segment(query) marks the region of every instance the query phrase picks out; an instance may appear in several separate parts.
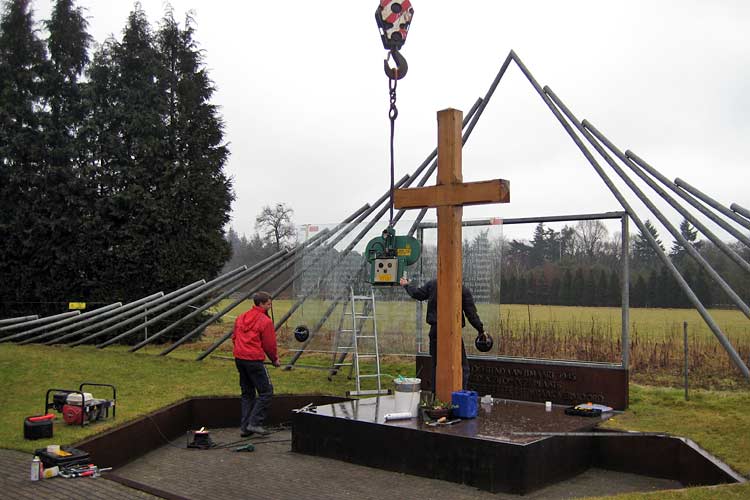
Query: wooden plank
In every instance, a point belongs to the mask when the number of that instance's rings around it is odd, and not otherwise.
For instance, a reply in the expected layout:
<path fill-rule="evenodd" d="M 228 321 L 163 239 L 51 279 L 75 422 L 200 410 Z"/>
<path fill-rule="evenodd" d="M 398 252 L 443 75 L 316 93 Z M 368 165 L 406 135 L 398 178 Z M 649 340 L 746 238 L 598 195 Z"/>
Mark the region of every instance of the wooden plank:
<path fill-rule="evenodd" d="M 437 283 L 438 315 L 437 336 L 438 340 L 436 382 L 436 396 L 443 401 L 450 401 L 452 392 L 462 389 L 461 344 L 461 329 L 462 253 L 462 206 L 444 206 L 438 208 L 438 234 Z M 462 148 L 461 133 L 462 114 L 459 110 L 448 109 L 438 112 L 438 184 L 453 184 L 462 182 L 461 163 L 461 152 Z"/>
<path fill-rule="evenodd" d="M 438 340 L 436 382 L 436 396 L 443 401 L 450 401 L 452 392 L 462 389 L 461 341 L 462 279 L 462 228 L 461 223 L 462 207 L 438 207 L 438 232 L 437 283 L 438 315 L 437 336 Z"/>
<path fill-rule="evenodd" d="M 441 185 L 450 185 L 462 183 L 462 127 L 463 113 L 459 110 L 449 108 L 437 112 L 438 128 L 438 159 L 437 180 L 436 184 Z"/>
<path fill-rule="evenodd" d="M 501 179 L 449 185 L 440 185 L 416 188 L 398 189 L 394 191 L 394 206 L 398 209 L 429 208 L 435 208 L 443 206 L 471 205 L 493 203 L 506 203 L 510 202 L 509 181 Z"/>

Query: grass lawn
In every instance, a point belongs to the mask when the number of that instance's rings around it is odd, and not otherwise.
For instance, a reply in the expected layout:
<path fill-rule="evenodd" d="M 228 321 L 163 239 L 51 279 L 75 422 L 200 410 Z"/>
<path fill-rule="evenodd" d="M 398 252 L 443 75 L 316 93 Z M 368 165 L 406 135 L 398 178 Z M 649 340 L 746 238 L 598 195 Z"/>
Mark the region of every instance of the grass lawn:
<path fill-rule="evenodd" d="M 0 395 L 0 447 L 28 451 L 51 443 L 68 444 L 138 417 L 186 397 L 208 395 L 238 395 L 239 390 L 236 371 L 231 360 L 211 358 L 199 363 L 194 361 L 195 351 L 186 350 L 184 356 L 156 357 L 149 351 L 132 354 L 119 347 L 100 350 L 90 347 L 72 348 L 0 344 L 0 379 L 4 382 Z M 690 401 L 685 402 L 679 390 L 631 385 L 631 407 L 626 413 L 610 421 L 607 426 L 621 429 L 662 432 L 690 438 L 745 476 L 750 475 L 750 399 L 750 388 L 733 391 L 692 391 Z M 45 394 L 48 388 L 77 388 L 82 381 L 114 384 L 118 390 L 117 420 L 109 419 L 84 428 L 64 425 L 58 417 L 53 440 L 25 441 L 22 433 L 24 417 L 42 412 Z M 276 393 L 302 393 L 342 395 L 355 384 L 340 374 L 329 383 L 324 370 L 298 369 L 286 372 L 280 369 L 269 369 Z M 621 495 L 618 499 L 653 498 L 680 499 L 686 498 L 727 499 L 750 498 L 750 484 L 660 492 L 650 495 Z M 395 358 L 383 362 L 383 372 L 392 375 L 414 373 L 413 361 Z M 328 358 L 305 357 L 306 363 L 326 364 Z"/>

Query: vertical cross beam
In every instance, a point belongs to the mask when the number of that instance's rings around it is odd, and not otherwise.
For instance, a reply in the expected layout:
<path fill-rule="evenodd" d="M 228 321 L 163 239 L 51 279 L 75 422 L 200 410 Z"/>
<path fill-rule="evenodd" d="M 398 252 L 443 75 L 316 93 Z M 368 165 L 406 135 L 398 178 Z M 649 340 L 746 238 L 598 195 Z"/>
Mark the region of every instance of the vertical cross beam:
<path fill-rule="evenodd" d="M 462 205 L 437 206 L 438 230 L 438 243 L 437 274 L 439 320 L 437 325 L 438 347 L 436 361 L 437 365 L 435 386 L 437 397 L 443 401 L 450 401 L 452 392 L 462 389 L 461 343 L 462 329 L 461 323 L 462 306 Z M 438 112 L 438 162 L 437 185 L 456 185 L 462 183 L 462 112 L 454 109 L 447 109 Z"/>
<path fill-rule="evenodd" d="M 452 392 L 462 389 L 461 343 L 462 295 L 462 207 L 466 205 L 509 202 L 509 181 L 500 179 L 468 183 L 462 183 L 462 112 L 454 109 L 438 111 L 438 163 L 437 186 L 399 189 L 394 192 L 394 206 L 399 209 L 422 208 L 436 208 L 438 219 L 437 300 L 437 330 L 438 346 L 436 363 L 437 367 L 435 384 L 437 397 L 443 401 L 450 401 Z"/>

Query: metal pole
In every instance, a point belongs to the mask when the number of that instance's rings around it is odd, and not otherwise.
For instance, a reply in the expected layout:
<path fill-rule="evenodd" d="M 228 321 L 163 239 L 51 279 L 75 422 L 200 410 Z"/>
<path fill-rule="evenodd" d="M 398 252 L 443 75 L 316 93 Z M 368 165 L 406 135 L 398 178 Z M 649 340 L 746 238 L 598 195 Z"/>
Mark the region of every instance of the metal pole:
<path fill-rule="evenodd" d="M 89 311 L 77 316 L 55 323 L 56 327 L 71 323 L 75 323 L 78 325 L 71 325 L 68 327 L 74 327 L 92 320 L 96 320 L 102 314 L 109 311 L 118 310 L 122 305 L 121 301 L 116 303 L 112 304 Z M 53 325 L 46 325 L 27 331 L 19 333 L 16 336 L 28 335 L 46 330 Z M 21 345 L 31 343 L 36 341 L 42 338 L 46 338 L 49 334 L 44 334 L 28 338 L 18 343 Z M 53 333 L 58 330 L 54 330 L 50 333 Z"/>
<path fill-rule="evenodd" d="M 121 327 L 139 320 L 143 313 L 139 313 L 136 310 L 136 315 L 128 319 L 122 321 L 112 326 L 69 344 L 68 345 L 72 347 L 76 346 L 105 334 L 115 330 Z M 205 280 L 201 279 L 155 300 L 151 305 L 154 305 L 158 303 L 163 303 L 174 298 L 179 299 L 192 292 L 196 288 L 205 284 Z"/>
<path fill-rule="evenodd" d="M 1 329 L 0 330 L 13 329 L 18 327 L 27 326 L 34 324 L 38 324 L 41 322 L 48 322 L 54 319 L 56 320 L 46 326 L 50 327 L 61 323 L 67 319 L 72 319 L 71 316 L 77 316 L 82 313 L 78 310 L 70 312 L 47 317 L 32 321 L 22 323 L 18 323 Z M 0 339 L 0 343 L 4 342 L 26 335 L 26 331 L 21 333 L 11 334 Z"/>
<path fill-rule="evenodd" d="M 93 321 L 95 323 L 83 329 L 76 330 L 61 337 L 47 341 L 44 345 L 52 345 L 63 341 L 75 336 L 83 334 L 96 328 L 101 328 L 114 322 L 121 318 L 137 312 L 137 307 L 141 305 L 158 299 L 164 296 L 164 292 L 159 292 L 126 304 L 115 310 L 109 311 L 95 318 L 80 322 L 80 323 L 56 330 L 35 338 L 39 339 L 61 334 L 74 328 L 79 328 L 84 325 Z"/>
<path fill-rule="evenodd" d="M 689 369 L 688 354 L 688 324 L 685 320 L 683 323 L 684 355 L 684 382 L 685 400 L 688 401 L 689 400 L 688 387 L 688 373 Z"/>
<path fill-rule="evenodd" d="M 699 190 L 680 178 L 676 178 L 674 181 L 677 186 L 687 191 L 729 218 L 748 229 L 750 229 L 750 222 L 744 218 L 739 216 L 735 213 L 711 197 Z"/>
<path fill-rule="evenodd" d="M 750 219 L 750 211 L 735 203 L 732 203 L 730 206 L 731 210 L 735 212 L 748 219 Z"/>
<path fill-rule="evenodd" d="M 177 307 L 189 305 L 202 297 L 211 293 L 225 284 L 235 281 L 241 276 L 245 275 L 248 271 L 244 265 L 243 266 L 211 280 L 203 285 L 178 297 L 173 301 L 166 302 L 158 306 L 152 308 L 151 313 L 156 313 L 172 306 L 176 303 Z M 102 343 L 97 345 L 97 348 L 103 348 L 116 342 L 137 332 L 145 326 L 137 325 L 132 328 Z M 173 313 L 177 308 L 173 307 L 167 311 L 160 314 L 145 322 L 144 325 L 152 324 Z M 141 342 L 142 344 L 154 341 L 157 335 L 154 335 Z M 144 317 L 148 312 L 146 307 L 144 313 Z"/>
<path fill-rule="evenodd" d="M 32 316 L 19 317 L 0 320 L 0 326 L 29 321 L 34 320 L 39 318 L 39 316 L 37 315 L 30 315 Z"/>
<path fill-rule="evenodd" d="M 72 311 L 70 312 L 62 313 L 55 315 L 41 318 L 34 320 L 21 323 L 15 323 L 8 326 L 0 327 L 0 332 L 8 331 L 13 330 L 27 326 L 38 325 L 48 323 L 54 320 L 59 320 L 63 318 L 70 318 L 68 317 L 79 315 L 81 311 Z M 0 338 L 0 343 L 2 340 Z"/>
<path fill-rule="evenodd" d="M 188 306 L 192 302 L 201 298 L 212 294 L 217 289 L 227 285 L 237 279 L 241 279 L 241 281 L 183 317 L 154 334 L 148 341 L 143 341 L 130 349 L 130 352 L 134 352 L 149 343 L 151 343 L 191 318 L 197 316 L 205 310 L 216 304 L 236 291 L 258 279 L 262 274 L 290 257 L 291 254 L 286 250 L 281 250 L 255 264 L 234 279 L 223 283 L 213 289 L 207 291 L 185 303 L 177 305 L 175 308 L 160 315 L 151 321 L 159 320 L 159 318 L 168 316 L 173 312 Z M 303 246 L 311 244 L 318 238 L 325 234 L 327 230 L 323 231 L 303 244 Z"/>
<path fill-rule="evenodd" d="M 275 270 L 270 276 L 266 276 L 263 280 L 256 284 L 250 292 L 242 294 L 240 298 L 233 301 L 229 304 L 179 339 L 173 344 L 159 353 L 160 357 L 166 355 L 202 331 L 213 322 L 219 319 L 245 300 L 249 298 L 264 286 L 287 270 L 290 267 L 295 264 L 303 253 L 298 251 L 303 247 L 298 247 L 288 254 L 291 255 L 297 253 L 293 259 L 289 259 L 285 264 Z M 304 250 L 308 251 L 323 243 L 326 239 L 319 239 Z M 311 238 L 310 242 L 314 241 Z"/>
<path fill-rule="evenodd" d="M 744 269 L 750 273 L 750 265 L 743 259 L 736 252 L 730 248 L 689 212 L 657 185 L 640 170 L 641 167 L 658 180 L 678 194 L 683 196 L 689 203 L 698 205 L 711 215 L 715 215 L 681 190 L 664 176 L 633 153 L 626 151 L 624 155 L 618 151 L 614 151 L 616 155 L 640 177 L 645 181 L 672 206 L 701 232 L 704 234 L 728 256 Z M 726 222 L 722 221 L 726 226 L 734 230 L 729 233 L 739 237 L 740 241 L 745 240 L 750 244 L 750 240 L 733 228 Z M 596 134 L 593 128 L 592 133 Z"/>
<path fill-rule="evenodd" d="M 660 247 L 627 201 L 605 173 L 591 153 L 576 134 L 547 94 L 541 87 L 522 62 L 516 58 L 517 63 L 527 78 L 529 80 L 582 153 L 631 217 L 664 264 L 670 270 L 680 286 L 686 294 L 732 359 L 735 364 L 745 377 L 750 379 L 750 371 L 726 337 L 697 297 Z M 582 126 L 579 130 L 584 130 Z"/>
<path fill-rule="evenodd" d="M 621 333 L 622 337 L 621 343 L 622 357 L 622 365 L 625 370 L 629 370 L 630 347 L 629 336 L 629 273 L 629 232 L 628 215 L 623 215 L 621 221 L 622 243 L 621 296 L 622 318 L 622 329 Z"/>
<path fill-rule="evenodd" d="M 607 153 L 598 141 L 604 144 L 626 163 L 625 155 L 591 124 L 586 120 L 579 122 L 572 113 L 549 88 L 545 86 L 545 92 L 564 113 L 602 157 L 627 185 L 632 191 L 668 230 L 687 252 L 711 277 L 730 298 L 746 317 L 750 318 L 750 308 L 743 300 L 694 247 L 671 223 L 616 162 Z M 678 270 L 672 265 L 675 273 L 680 274 Z M 658 244 L 654 249 L 658 249 Z"/>

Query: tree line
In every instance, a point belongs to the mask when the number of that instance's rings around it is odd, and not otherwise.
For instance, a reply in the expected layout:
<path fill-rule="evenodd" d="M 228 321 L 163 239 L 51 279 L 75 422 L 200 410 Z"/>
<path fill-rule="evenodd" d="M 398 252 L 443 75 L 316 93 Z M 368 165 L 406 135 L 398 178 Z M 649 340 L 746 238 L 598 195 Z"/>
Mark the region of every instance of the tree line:
<path fill-rule="evenodd" d="M 559 232 L 541 223 L 537 225 L 530 240 L 499 240 L 494 243 L 493 288 L 492 299 L 504 303 L 523 303 L 580 306 L 619 306 L 621 302 L 622 235 L 618 232 L 610 237 L 606 226 L 599 221 L 581 221 L 575 227 L 565 226 Z M 671 273 L 663 263 L 643 232 L 639 230 L 628 245 L 630 274 L 629 291 L 630 305 L 634 307 L 691 308 L 692 304 Z M 646 229 L 680 272 L 682 276 L 699 299 L 707 307 L 730 307 L 730 302 L 723 291 L 690 256 L 682 244 L 675 240 L 670 249 L 666 250 L 655 226 L 646 219 Z M 698 233 L 686 219 L 680 225 L 680 233 L 746 302 L 750 298 L 750 278 L 712 242 L 698 239 Z M 490 243 L 480 241 L 488 235 L 484 233 L 465 245 L 471 251 L 471 247 L 487 247 Z M 750 259 L 750 249 L 734 242 L 731 247 L 746 259 Z"/>
<path fill-rule="evenodd" d="M 233 195 L 231 181 L 222 170 L 230 153 L 224 140 L 223 119 L 211 99 L 215 91 L 195 36 L 195 22 L 189 15 L 179 24 L 169 8 L 155 29 L 137 3 L 126 21 L 120 38 L 112 36 L 94 45 L 84 12 L 73 0 L 56 0 L 50 18 L 37 25 L 28 0 L 5 0 L 0 21 L 0 277 L 0 318 L 29 311 L 46 313 L 44 304 L 72 301 L 102 302 L 129 301 L 160 290 L 171 291 L 199 279 L 215 277 L 229 257 L 231 248 L 222 231 L 228 221 Z"/>

